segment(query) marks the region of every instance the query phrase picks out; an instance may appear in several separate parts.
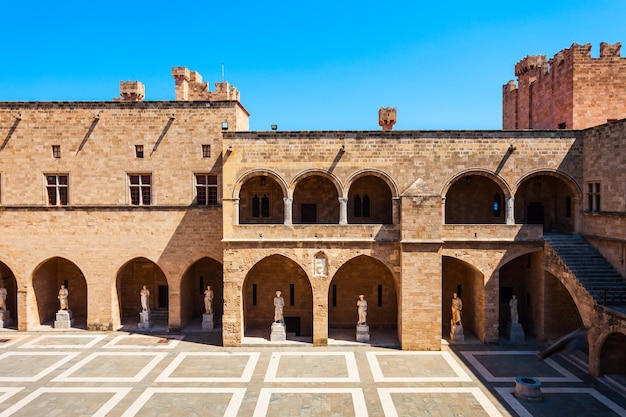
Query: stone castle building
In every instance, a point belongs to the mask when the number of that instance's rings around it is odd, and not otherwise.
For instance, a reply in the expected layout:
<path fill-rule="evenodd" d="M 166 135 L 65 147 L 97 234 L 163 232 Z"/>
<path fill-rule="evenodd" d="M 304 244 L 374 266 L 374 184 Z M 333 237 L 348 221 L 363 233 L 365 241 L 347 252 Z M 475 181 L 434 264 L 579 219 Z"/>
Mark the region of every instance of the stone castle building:
<path fill-rule="evenodd" d="M 463 298 L 464 330 L 486 344 L 497 342 L 509 319 L 508 302 L 513 294 L 519 299 L 519 318 L 527 334 L 540 340 L 553 340 L 582 325 L 589 326 L 589 370 L 593 375 L 626 370 L 622 347 L 626 337 L 625 299 L 626 183 L 624 176 L 626 120 L 608 121 L 616 115 L 607 110 L 603 120 L 591 121 L 592 127 L 576 128 L 578 118 L 564 118 L 566 126 L 507 125 L 507 102 L 514 93 L 518 114 L 532 102 L 527 95 L 541 84 L 504 86 L 505 131 L 392 131 L 396 109 L 382 109 L 381 131 L 249 131 L 248 114 L 235 87 L 221 81 L 212 92 L 198 73 L 177 66 L 173 71 L 176 101 L 145 101 L 145 87 L 139 82 L 120 82 L 120 97 L 109 102 L 0 102 L 0 273 L 16 329 L 33 330 L 54 320 L 59 285 L 67 286 L 77 326 L 92 330 L 112 330 L 137 323 L 142 285 L 151 290 L 150 310 L 176 332 L 198 321 L 204 311 L 203 292 L 208 284 L 215 290 L 214 307 L 224 346 L 240 346 L 246 336 L 270 333 L 274 292 L 280 289 L 285 297 L 285 317 L 288 331 L 321 347 L 340 329 L 355 329 L 357 295 L 364 294 L 369 303 L 368 320 L 372 334 L 392 331 L 402 349 L 438 350 L 450 331 L 452 293 Z M 574 261 L 593 259 L 595 273 L 591 275 Z M 620 60 L 614 55 L 597 61 L 609 65 Z M 539 123 L 541 112 L 532 111 L 534 123 Z"/>

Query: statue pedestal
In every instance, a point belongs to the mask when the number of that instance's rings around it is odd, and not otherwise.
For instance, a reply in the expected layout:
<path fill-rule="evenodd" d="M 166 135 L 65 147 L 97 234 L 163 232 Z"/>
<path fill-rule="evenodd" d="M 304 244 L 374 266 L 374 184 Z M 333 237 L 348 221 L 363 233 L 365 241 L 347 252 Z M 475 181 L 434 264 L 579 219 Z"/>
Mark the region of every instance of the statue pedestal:
<path fill-rule="evenodd" d="M 450 340 L 453 342 L 459 342 L 464 341 L 464 337 L 463 328 L 462 324 L 456 324 L 452 323 L 451 325 Z"/>
<path fill-rule="evenodd" d="M 0 310 L 0 329 L 11 325 L 12 323 L 9 310 Z"/>
<path fill-rule="evenodd" d="M 361 324 L 357 324 L 356 329 L 356 341 L 359 342 L 370 342 L 369 326 L 365 323 Z"/>
<path fill-rule="evenodd" d="M 286 341 L 286 328 L 285 324 L 281 323 L 278 323 L 274 322 L 271 326 L 270 341 Z"/>
<path fill-rule="evenodd" d="M 73 314 L 71 310 L 59 310 L 56 314 L 56 318 L 54 322 L 54 328 L 63 329 L 67 329 L 71 328 L 74 324 Z"/>
<path fill-rule="evenodd" d="M 505 335 L 511 342 L 516 343 L 521 343 L 525 341 L 525 334 L 522 325 L 519 323 L 514 323 L 508 322 L 505 331 Z"/>
<path fill-rule="evenodd" d="M 150 310 L 144 310 L 139 313 L 140 315 L 140 321 L 138 324 L 138 328 L 141 329 L 148 329 L 152 327 L 152 323 L 150 319 Z"/>
<path fill-rule="evenodd" d="M 214 327 L 214 317 L 213 313 L 208 314 L 205 312 L 202 316 L 202 330 L 215 331 L 217 330 Z"/>

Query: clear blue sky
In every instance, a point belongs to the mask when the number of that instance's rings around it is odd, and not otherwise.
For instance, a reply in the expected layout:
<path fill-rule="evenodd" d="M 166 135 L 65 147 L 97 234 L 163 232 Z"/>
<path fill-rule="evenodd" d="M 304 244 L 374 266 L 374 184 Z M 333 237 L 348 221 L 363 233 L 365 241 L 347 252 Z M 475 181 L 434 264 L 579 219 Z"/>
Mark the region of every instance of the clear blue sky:
<path fill-rule="evenodd" d="M 626 56 L 626 0 L 589 0 L 508 2 L 504 1 L 331 1 L 157 1 L 16 1 L 0 0 L 0 35 L 2 39 L 0 74 L 0 101 L 37 101 L 110 100 L 119 94 L 119 80 L 139 80 L 146 85 L 146 100 L 174 100 L 174 85 L 170 68 L 182 65 L 199 72 L 214 91 L 214 82 L 221 79 L 222 62 L 225 67 L 225 78 L 241 91 L 241 101 L 251 114 L 250 130 L 268 130 L 271 124 L 278 124 L 280 130 L 378 130 L 377 113 L 379 107 L 398 107 L 398 129 L 501 129 L 501 86 L 514 77 L 513 65 L 526 55 L 541 54 L 551 56 L 574 43 L 592 43 L 592 56 L 598 56 L 599 42 L 623 42 L 622 56 Z"/>

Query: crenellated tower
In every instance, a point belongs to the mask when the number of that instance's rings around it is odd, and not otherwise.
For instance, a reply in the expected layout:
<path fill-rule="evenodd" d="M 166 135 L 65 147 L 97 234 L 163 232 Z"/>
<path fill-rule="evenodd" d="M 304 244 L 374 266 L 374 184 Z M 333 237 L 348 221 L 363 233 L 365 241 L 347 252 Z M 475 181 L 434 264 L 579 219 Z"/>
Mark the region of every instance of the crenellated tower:
<path fill-rule="evenodd" d="M 202 77 L 197 71 L 191 71 L 184 67 L 172 67 L 172 75 L 175 80 L 175 100 L 180 101 L 240 101 L 240 93 L 235 87 L 224 81 L 215 83 L 215 91 L 211 93 L 207 82 L 203 82 Z"/>
<path fill-rule="evenodd" d="M 600 43 L 600 58 L 591 58 L 591 44 L 581 45 L 574 43 L 569 47 L 557 53 L 548 61 L 544 55 L 530 55 L 519 61 L 514 67 L 517 83 L 512 80 L 502 87 L 503 105 L 502 121 L 504 129 L 581 129 L 605 123 L 609 119 L 626 118 L 626 59 L 620 57 L 621 44 Z"/>

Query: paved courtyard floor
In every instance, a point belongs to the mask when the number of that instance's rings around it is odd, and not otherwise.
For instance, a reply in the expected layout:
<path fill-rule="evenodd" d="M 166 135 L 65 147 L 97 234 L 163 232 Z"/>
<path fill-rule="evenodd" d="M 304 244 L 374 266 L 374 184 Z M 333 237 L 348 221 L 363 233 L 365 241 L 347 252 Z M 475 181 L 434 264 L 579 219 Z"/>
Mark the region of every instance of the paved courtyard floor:
<path fill-rule="evenodd" d="M 249 345 L 239 348 L 217 347 L 218 334 L 195 333 L 177 334 L 141 334 L 126 332 L 26 332 L 0 331 L 0 416 L 123 416 L 239 416 L 243 417 L 428 416 L 568 416 L 626 416 L 626 396 L 591 377 L 572 362 L 559 355 L 540 363 L 535 356 L 540 345 L 490 346 L 479 344 L 443 345 L 439 352 L 410 352 L 389 348 L 337 341 L 323 349 L 304 343 L 275 344 L 247 341 Z M 543 400 L 539 401 L 524 400 L 513 396 L 515 376 L 531 376 L 542 381 Z"/>

